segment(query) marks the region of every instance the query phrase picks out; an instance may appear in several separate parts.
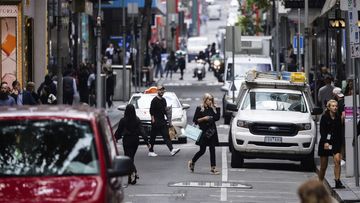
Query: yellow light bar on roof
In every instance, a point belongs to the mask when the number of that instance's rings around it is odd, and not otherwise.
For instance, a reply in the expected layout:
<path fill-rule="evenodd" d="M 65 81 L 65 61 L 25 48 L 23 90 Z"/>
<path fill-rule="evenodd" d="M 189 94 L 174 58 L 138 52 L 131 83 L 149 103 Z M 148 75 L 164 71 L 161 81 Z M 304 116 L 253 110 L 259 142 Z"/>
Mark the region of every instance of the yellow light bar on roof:
<path fill-rule="evenodd" d="M 290 81 L 294 83 L 305 83 L 306 81 L 306 77 L 304 72 L 292 72 L 290 76 Z"/>

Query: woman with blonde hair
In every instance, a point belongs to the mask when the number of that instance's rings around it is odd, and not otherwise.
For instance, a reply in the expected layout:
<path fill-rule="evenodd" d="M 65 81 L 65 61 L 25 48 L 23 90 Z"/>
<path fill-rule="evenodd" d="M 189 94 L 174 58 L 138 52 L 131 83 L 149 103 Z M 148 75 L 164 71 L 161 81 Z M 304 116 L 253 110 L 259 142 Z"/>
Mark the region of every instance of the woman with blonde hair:
<path fill-rule="evenodd" d="M 341 115 L 338 114 L 338 104 L 336 100 L 331 99 L 327 102 L 326 109 L 320 120 L 320 134 L 321 136 L 318 147 L 318 154 L 320 158 L 320 170 L 318 175 L 320 181 L 323 181 L 328 164 L 328 157 L 333 155 L 334 164 L 335 188 L 345 188 L 340 180 L 341 167 L 340 165 L 342 157 L 341 155 L 342 137 L 342 124 Z"/>
<path fill-rule="evenodd" d="M 202 131 L 200 139 L 195 143 L 200 146 L 200 149 L 188 163 L 188 167 L 191 172 L 195 171 L 194 170 L 195 162 L 205 153 L 207 145 L 209 146 L 210 156 L 211 168 L 210 170 L 211 174 L 217 175 L 221 173 L 216 169 L 215 146 L 219 145 L 218 135 L 215 122 L 220 119 L 220 108 L 214 104 L 214 98 L 210 93 L 205 93 L 203 99 L 202 104 L 197 107 L 193 118 L 193 122 L 198 125 Z"/>
<path fill-rule="evenodd" d="M 310 179 L 301 184 L 297 192 L 300 199 L 300 203 L 336 203 L 339 202 L 332 198 L 329 192 L 321 181 L 313 179 Z"/>

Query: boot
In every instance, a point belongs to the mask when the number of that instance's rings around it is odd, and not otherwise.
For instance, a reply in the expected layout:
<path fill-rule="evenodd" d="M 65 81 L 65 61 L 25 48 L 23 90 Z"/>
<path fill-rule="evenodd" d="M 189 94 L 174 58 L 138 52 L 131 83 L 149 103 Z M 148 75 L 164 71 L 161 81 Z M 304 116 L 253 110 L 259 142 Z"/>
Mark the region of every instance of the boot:
<path fill-rule="evenodd" d="M 335 178 L 335 188 L 340 189 L 344 189 L 345 187 L 340 180 L 341 179 L 337 180 Z"/>

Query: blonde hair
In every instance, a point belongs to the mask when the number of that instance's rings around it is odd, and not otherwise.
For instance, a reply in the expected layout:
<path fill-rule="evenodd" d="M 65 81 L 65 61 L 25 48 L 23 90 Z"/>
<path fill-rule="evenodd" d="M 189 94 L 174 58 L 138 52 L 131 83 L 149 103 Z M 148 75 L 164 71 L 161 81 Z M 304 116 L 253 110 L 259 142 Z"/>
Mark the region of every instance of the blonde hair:
<path fill-rule="evenodd" d="M 333 103 L 337 104 L 339 103 L 335 100 L 333 99 L 331 99 L 327 102 L 326 107 L 327 107 L 326 110 L 327 111 L 331 110 L 330 109 L 331 104 L 335 104 Z"/>
<path fill-rule="evenodd" d="M 213 104 L 214 102 L 214 97 L 209 93 L 205 93 L 203 97 L 202 103 L 201 106 L 201 111 L 204 111 L 206 107 L 208 107 L 210 106 L 207 106 L 206 101 L 209 99 L 213 100 L 212 101 Z M 214 109 L 213 107 L 214 112 L 216 112 Z"/>
<path fill-rule="evenodd" d="M 301 203 L 328 203 L 332 202 L 330 194 L 323 184 L 323 182 L 316 179 L 310 179 L 301 184 L 297 191 Z"/>

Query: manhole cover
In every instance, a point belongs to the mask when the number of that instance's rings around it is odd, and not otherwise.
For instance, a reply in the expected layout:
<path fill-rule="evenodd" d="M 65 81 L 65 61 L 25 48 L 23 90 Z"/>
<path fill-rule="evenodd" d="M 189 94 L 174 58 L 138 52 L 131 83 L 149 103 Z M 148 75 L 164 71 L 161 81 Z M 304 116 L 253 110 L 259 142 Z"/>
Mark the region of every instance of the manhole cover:
<path fill-rule="evenodd" d="M 167 185 L 170 187 L 195 187 L 214 188 L 231 188 L 248 189 L 252 189 L 252 186 L 248 184 L 238 183 L 240 182 L 221 182 L 203 181 L 184 181 L 182 182 L 171 182 Z"/>

